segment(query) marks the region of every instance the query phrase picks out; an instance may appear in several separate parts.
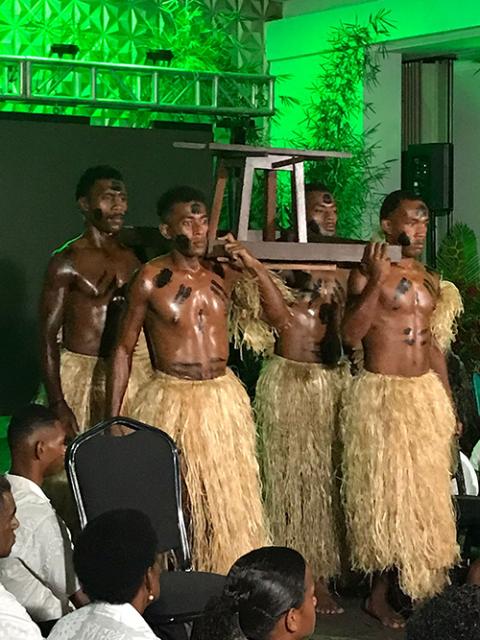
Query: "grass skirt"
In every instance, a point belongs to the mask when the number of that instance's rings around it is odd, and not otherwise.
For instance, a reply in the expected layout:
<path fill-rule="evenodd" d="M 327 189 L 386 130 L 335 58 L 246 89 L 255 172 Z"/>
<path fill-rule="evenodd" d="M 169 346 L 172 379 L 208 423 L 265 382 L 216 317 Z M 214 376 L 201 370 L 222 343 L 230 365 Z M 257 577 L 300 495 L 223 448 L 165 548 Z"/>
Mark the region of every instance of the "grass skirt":
<path fill-rule="evenodd" d="M 75 415 L 81 432 L 83 432 L 105 418 L 105 390 L 107 367 L 107 361 L 103 358 L 76 353 L 63 349 L 61 353 L 60 378 L 65 399 Z M 144 386 L 153 375 L 149 354 L 145 338 L 142 331 L 132 357 L 132 366 L 129 381 L 122 405 L 121 415 L 130 415 L 131 407 L 140 388 Z"/>
<path fill-rule="evenodd" d="M 349 378 L 347 367 L 341 366 L 333 369 L 312 363 L 300 363 L 275 356 L 265 362 L 257 386 L 255 404 L 256 417 L 261 439 L 261 455 L 264 480 L 266 507 L 275 544 L 293 547 L 304 555 L 311 567 L 315 578 L 330 578 L 340 572 L 339 534 L 340 524 L 339 494 L 336 473 L 338 458 L 337 420 L 340 396 Z"/>
<path fill-rule="evenodd" d="M 450 401 L 438 376 L 433 371 L 419 377 L 409 378 L 376 374 L 364 371 L 352 383 L 342 411 L 341 423 L 344 448 L 343 472 L 345 508 L 348 534 L 354 568 L 370 573 L 397 567 L 401 589 L 414 599 L 430 597 L 441 590 L 448 580 L 447 572 L 458 558 L 454 512 L 450 492 L 450 472 L 452 464 L 452 438 L 455 428 L 455 419 Z"/>
<path fill-rule="evenodd" d="M 194 568 L 198 570 L 226 573 L 238 558 L 248 551 L 268 543 L 263 510 L 256 452 L 256 436 L 249 399 L 241 383 L 230 370 L 225 375 L 211 380 L 197 381 L 184 380 L 156 371 L 153 379 L 139 392 L 131 417 L 160 428 L 171 436 L 180 450 L 183 476 L 188 496 L 190 515 L 190 535 Z"/>

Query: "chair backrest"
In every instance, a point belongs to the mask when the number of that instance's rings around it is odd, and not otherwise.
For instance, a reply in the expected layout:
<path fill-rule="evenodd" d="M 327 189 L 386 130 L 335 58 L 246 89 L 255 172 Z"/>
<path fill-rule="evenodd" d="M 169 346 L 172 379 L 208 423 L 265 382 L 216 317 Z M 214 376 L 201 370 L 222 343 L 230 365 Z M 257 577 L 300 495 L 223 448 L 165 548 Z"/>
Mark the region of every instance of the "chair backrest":
<path fill-rule="evenodd" d="M 98 424 L 75 439 L 68 448 L 66 458 L 66 469 L 75 500 L 82 529 L 88 521 L 107 511 L 118 508 L 133 508 L 143 511 L 150 519 L 158 537 L 160 550 L 175 552 L 178 564 L 185 569 L 190 567 L 190 555 L 182 509 L 181 486 L 178 451 L 172 439 L 161 430 L 128 418 L 116 417 Z M 110 434 L 110 427 L 115 424 L 125 425 L 134 431 L 126 435 L 119 436 Z"/>

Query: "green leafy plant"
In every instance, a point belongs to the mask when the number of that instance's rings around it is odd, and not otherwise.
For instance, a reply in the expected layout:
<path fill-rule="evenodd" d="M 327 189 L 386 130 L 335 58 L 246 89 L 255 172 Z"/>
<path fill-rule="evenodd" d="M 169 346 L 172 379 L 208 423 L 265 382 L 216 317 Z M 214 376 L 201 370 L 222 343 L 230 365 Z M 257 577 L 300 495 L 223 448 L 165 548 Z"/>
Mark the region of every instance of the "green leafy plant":
<path fill-rule="evenodd" d="M 307 169 L 307 180 L 323 182 L 333 190 L 339 207 L 340 215 L 338 232 L 342 235 L 359 238 L 370 236 L 377 220 L 380 195 L 377 191 L 388 172 L 391 161 L 376 163 L 374 157 L 379 144 L 375 141 L 376 125 L 360 133 L 355 127 L 355 121 L 367 113 L 374 114 L 373 104 L 364 104 L 362 87 L 376 84 L 379 71 L 379 56 L 385 55 L 385 49 L 374 44 L 382 37 L 386 36 L 394 26 L 388 19 L 389 11 L 382 10 L 370 16 L 367 25 L 355 23 L 341 25 L 332 29 L 329 39 L 329 53 L 320 67 L 319 73 L 311 88 L 302 128 L 293 142 L 297 147 L 347 151 L 352 154 L 352 159 L 331 159 L 311 164 Z"/>
<path fill-rule="evenodd" d="M 477 241 L 474 231 L 465 224 L 457 223 L 442 241 L 437 256 L 437 266 L 442 275 L 442 277 L 455 283 L 461 293 L 464 304 L 464 312 L 458 323 L 458 338 L 454 345 L 454 350 L 461 358 L 469 372 L 480 371 L 480 263 L 477 246 Z"/>

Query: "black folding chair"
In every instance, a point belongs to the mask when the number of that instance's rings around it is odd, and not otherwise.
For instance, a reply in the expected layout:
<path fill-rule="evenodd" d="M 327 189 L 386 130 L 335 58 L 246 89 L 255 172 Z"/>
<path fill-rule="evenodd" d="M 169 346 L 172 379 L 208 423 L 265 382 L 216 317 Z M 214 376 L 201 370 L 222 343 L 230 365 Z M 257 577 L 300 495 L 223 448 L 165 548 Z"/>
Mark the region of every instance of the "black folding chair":
<path fill-rule="evenodd" d="M 133 508 L 143 511 L 150 519 L 158 537 L 160 550 L 169 552 L 176 570 L 162 572 L 160 582 L 160 598 L 146 609 L 144 617 L 154 630 L 169 624 L 184 624 L 202 616 L 209 597 L 221 594 L 226 577 L 211 573 L 192 571 L 191 558 L 182 508 L 180 471 L 178 450 L 173 440 L 163 431 L 129 418 L 117 417 L 98 424 L 75 439 L 68 448 L 66 458 L 67 473 L 77 507 L 81 528 L 85 526 L 88 521 L 107 511 L 119 508 Z M 124 425 L 133 431 L 127 435 L 111 435 L 110 427 L 115 424 Z"/>

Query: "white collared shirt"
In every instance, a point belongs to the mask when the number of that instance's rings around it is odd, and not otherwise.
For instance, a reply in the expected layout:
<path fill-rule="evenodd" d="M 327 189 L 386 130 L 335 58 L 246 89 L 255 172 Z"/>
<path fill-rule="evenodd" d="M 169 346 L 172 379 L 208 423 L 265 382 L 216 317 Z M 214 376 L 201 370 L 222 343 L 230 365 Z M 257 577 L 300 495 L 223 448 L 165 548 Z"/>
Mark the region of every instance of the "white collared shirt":
<path fill-rule="evenodd" d="M 67 615 L 63 619 L 59 620 L 50 633 L 49 640 L 159 640 L 136 609 L 129 603 L 118 605 L 97 602 L 85 606 Z"/>
<path fill-rule="evenodd" d="M 68 598 L 80 588 L 73 568 L 71 539 L 68 530 L 62 520 L 58 517 L 45 494 L 37 484 L 26 478 L 17 475 L 7 474 L 17 509 L 16 516 L 19 522 L 19 527 L 16 532 L 16 540 L 9 557 L 0 559 L 0 581 L 5 587 L 26 609 L 32 618 L 37 621 L 56 620 L 73 609 Z"/>
<path fill-rule="evenodd" d="M 10 594 L 0 583 L 0 640 L 42 640 L 40 630 L 30 617 L 24 607 L 21 606 L 12 594 Z"/>

